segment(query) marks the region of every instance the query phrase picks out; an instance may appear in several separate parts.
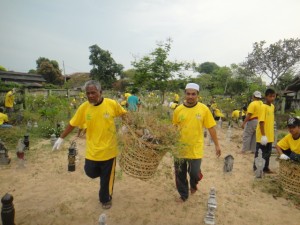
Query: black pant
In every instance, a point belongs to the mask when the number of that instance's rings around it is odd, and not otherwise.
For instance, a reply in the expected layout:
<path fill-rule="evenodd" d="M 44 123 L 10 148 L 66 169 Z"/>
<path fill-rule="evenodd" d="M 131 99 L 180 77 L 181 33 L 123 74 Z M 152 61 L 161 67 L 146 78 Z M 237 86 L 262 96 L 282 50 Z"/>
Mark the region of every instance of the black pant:
<path fill-rule="evenodd" d="M 114 183 L 115 173 L 116 158 L 114 158 L 104 161 L 94 161 L 87 159 L 85 159 L 85 167 L 84 165 L 85 172 L 87 176 L 94 179 L 95 178 L 100 177 L 100 182 L 99 199 L 101 203 L 105 203 L 111 200 L 112 199 L 113 187 Z"/>
<path fill-rule="evenodd" d="M 272 143 L 270 142 L 271 143 L 267 143 L 267 145 L 264 145 L 266 146 L 259 144 L 261 143 L 256 143 L 256 147 L 255 156 L 254 158 L 258 157 L 258 152 L 260 148 L 262 151 L 262 158 L 265 159 L 265 165 L 263 171 L 268 171 L 269 169 L 269 163 L 272 150 Z M 256 167 L 254 163 L 253 165 L 253 169 L 256 170 Z"/>
<path fill-rule="evenodd" d="M 175 159 L 174 165 L 175 167 L 175 176 L 176 186 L 179 193 L 182 199 L 185 200 L 188 198 L 189 194 L 189 190 L 187 177 L 187 173 L 189 173 L 190 179 L 190 187 L 193 189 L 197 190 L 197 185 L 200 180 L 201 180 L 202 176 L 201 169 L 200 170 L 201 163 L 201 159 Z"/>

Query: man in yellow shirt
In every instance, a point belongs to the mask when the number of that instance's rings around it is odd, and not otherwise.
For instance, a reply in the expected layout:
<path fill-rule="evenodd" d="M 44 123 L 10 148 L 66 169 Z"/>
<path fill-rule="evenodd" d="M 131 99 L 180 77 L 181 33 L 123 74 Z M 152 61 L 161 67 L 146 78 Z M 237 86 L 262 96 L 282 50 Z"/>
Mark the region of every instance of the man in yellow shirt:
<path fill-rule="evenodd" d="M 185 102 L 177 107 L 174 111 L 173 118 L 173 124 L 177 126 L 180 132 L 180 141 L 183 147 L 179 149 L 174 163 L 175 169 L 176 186 L 181 198 L 177 201 L 183 202 L 187 200 L 189 195 L 189 187 L 187 177 L 187 173 L 189 173 L 190 179 L 190 189 L 191 195 L 197 191 L 197 184 L 203 177 L 200 169 L 201 163 L 201 159 L 203 158 L 204 138 L 204 128 L 208 129 L 214 142 L 217 157 L 221 156 L 221 150 L 218 141 L 216 131 L 214 127 L 216 123 L 208 107 L 203 104 L 198 102 L 199 85 L 194 83 L 187 83 L 185 90 Z"/>
<path fill-rule="evenodd" d="M 233 121 L 237 123 L 240 117 L 240 111 L 238 109 L 234 109 L 234 110 L 231 115 Z"/>
<path fill-rule="evenodd" d="M 179 103 L 179 96 L 176 92 L 174 95 L 174 101 L 173 102 L 175 103 Z"/>
<path fill-rule="evenodd" d="M 256 147 L 255 158 L 258 157 L 258 152 L 260 148 L 262 151 L 262 156 L 265 160 L 264 173 L 273 173 L 269 168 L 269 162 L 272 150 L 272 144 L 274 141 L 274 107 L 273 103 L 276 97 L 276 92 L 272 89 L 267 89 L 265 92 L 265 102 L 260 108 L 260 110 L 258 118 L 258 124 L 256 130 Z M 252 169 L 256 170 L 255 164 Z"/>
<path fill-rule="evenodd" d="M 5 105 L 6 111 L 9 115 L 10 114 L 13 112 L 13 108 L 15 96 L 16 89 L 14 87 L 13 89 L 6 93 L 5 100 Z"/>
<path fill-rule="evenodd" d="M 261 94 L 258 90 L 253 93 L 253 100 L 249 105 L 247 110 L 247 114 L 245 120 L 243 121 L 242 128 L 244 129 L 243 134 L 243 145 L 241 153 L 245 153 L 246 151 L 250 151 L 254 153 L 256 149 L 256 129 L 258 122 L 258 117 L 260 108 L 262 104 L 261 98 L 262 98 Z"/>
<path fill-rule="evenodd" d="M 293 117 L 288 120 L 287 124 L 289 132 L 286 136 L 277 143 L 276 148 L 277 151 L 280 157 L 278 158 L 285 160 L 289 159 L 300 162 L 300 118 L 298 117 Z"/>
<path fill-rule="evenodd" d="M 8 117 L 5 113 L 4 115 L 4 110 L 1 106 L 0 109 L 0 128 L 10 128 L 13 126 L 9 124 L 8 123 Z"/>
<path fill-rule="evenodd" d="M 126 114 L 126 110 L 118 104 L 117 101 L 107 98 L 103 98 L 100 84 L 98 81 L 90 80 L 85 83 L 86 96 L 88 100 L 82 104 L 80 106 L 66 128 L 53 146 L 53 150 L 58 149 L 62 143 L 64 138 L 76 127 L 86 126 L 86 148 L 85 165 L 84 167 L 86 175 L 93 179 L 99 177 L 100 177 L 100 182 L 99 199 L 104 209 L 109 209 L 112 205 L 112 196 L 115 172 L 116 158 L 118 152 L 117 143 L 116 128 L 114 118 Z"/>

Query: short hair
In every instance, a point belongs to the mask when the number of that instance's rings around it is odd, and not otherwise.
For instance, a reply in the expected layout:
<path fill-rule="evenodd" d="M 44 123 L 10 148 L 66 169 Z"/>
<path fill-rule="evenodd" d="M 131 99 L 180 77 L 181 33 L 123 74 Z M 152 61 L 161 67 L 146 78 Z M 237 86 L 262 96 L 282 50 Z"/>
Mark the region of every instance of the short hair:
<path fill-rule="evenodd" d="M 91 80 L 87 81 L 84 85 L 84 89 L 85 91 L 87 87 L 90 86 L 95 86 L 98 91 L 99 91 L 103 90 L 101 88 L 101 83 L 100 85 L 99 81 L 94 80 Z"/>
<path fill-rule="evenodd" d="M 268 88 L 265 92 L 265 96 L 271 95 L 276 93 L 275 90 L 274 90 L 270 88 Z"/>

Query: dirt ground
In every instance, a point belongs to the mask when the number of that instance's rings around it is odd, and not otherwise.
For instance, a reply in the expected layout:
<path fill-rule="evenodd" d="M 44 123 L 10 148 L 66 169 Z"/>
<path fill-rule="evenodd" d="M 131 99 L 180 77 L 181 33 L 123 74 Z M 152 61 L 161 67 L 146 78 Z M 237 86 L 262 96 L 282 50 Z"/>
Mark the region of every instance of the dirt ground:
<path fill-rule="evenodd" d="M 128 176 L 117 166 L 112 208 L 108 210 L 103 210 L 98 200 L 99 179 L 91 179 L 86 176 L 83 169 L 85 149 L 85 139 L 81 138 L 76 141 L 79 151 L 79 159 L 77 163 L 75 172 L 67 172 L 67 149 L 69 144 L 66 140 L 64 146 L 60 151 L 51 152 L 50 140 L 44 140 L 39 143 L 31 143 L 31 148 L 26 156 L 26 168 L 19 170 L 17 158 L 14 151 L 9 152 L 12 159 L 11 165 L 0 167 L 0 191 L 1 196 L 8 192 L 14 196 L 15 216 L 16 225 L 96 225 L 100 214 L 106 213 L 108 225 L 128 224 L 191 225 L 204 224 L 204 220 L 207 210 L 207 202 L 210 188 L 215 186 L 217 193 L 216 225 L 280 225 L 284 224 L 295 225 L 299 224 L 300 218 L 300 211 L 291 201 L 262 191 L 252 172 L 253 154 L 237 154 L 241 148 L 242 129 L 237 128 L 233 129 L 232 141 L 227 141 L 225 136 L 226 130 L 225 125 L 218 133 L 222 149 L 222 157 L 216 159 L 213 145 L 207 146 L 208 139 L 205 140 L 205 156 L 202 162 L 203 179 L 198 185 L 199 190 L 184 203 L 176 203 L 175 199 L 178 195 L 175 186 L 172 159 L 169 154 L 165 155 L 154 177 L 148 181 L 144 181 Z M 223 174 L 224 157 L 231 153 L 235 159 L 232 174 Z M 278 163 L 273 154 L 270 168 L 278 173 Z"/>

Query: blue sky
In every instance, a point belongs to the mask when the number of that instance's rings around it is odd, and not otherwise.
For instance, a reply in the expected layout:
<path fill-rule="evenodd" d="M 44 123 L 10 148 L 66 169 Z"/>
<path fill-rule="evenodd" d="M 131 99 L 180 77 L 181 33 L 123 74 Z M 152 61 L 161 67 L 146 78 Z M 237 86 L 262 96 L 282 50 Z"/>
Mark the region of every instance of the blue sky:
<path fill-rule="evenodd" d="M 45 57 L 59 62 L 61 68 L 64 60 L 66 74 L 77 72 L 89 72 L 91 68 L 89 64 L 89 46 L 96 44 L 103 49 L 110 51 L 116 62 L 124 65 L 126 70 L 130 68 L 134 57 L 141 57 L 150 52 L 156 47 L 156 42 L 165 40 L 170 36 L 173 40 L 170 56 L 171 60 L 203 62 L 209 61 L 214 62 L 221 66 L 242 62 L 251 50 L 254 42 L 264 40 L 269 44 L 285 38 L 300 38 L 300 0 L 151 0 L 126 0 L 122 1 L 88 0 L 83 1 L 71 0 L 0 0 L 1 11 L 0 16 L 0 64 L 10 70 L 24 72 L 36 68 L 36 60 L 40 57 Z"/>

